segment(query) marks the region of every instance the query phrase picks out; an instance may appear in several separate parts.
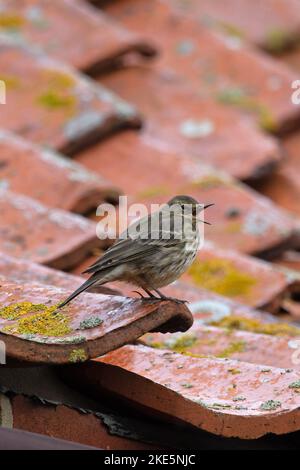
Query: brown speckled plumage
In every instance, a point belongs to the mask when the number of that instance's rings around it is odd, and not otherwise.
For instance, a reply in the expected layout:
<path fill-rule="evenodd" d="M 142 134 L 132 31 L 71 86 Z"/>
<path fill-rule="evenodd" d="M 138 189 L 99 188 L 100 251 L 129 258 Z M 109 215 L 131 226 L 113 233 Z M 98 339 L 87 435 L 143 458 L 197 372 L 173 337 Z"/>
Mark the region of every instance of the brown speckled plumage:
<path fill-rule="evenodd" d="M 91 286 L 102 285 L 108 282 L 117 281 L 124 281 L 144 289 L 153 298 L 151 291 L 156 291 L 163 299 L 164 297 L 157 289 L 172 283 L 182 275 L 193 262 L 199 247 L 200 237 L 197 215 L 199 211 L 207 207 L 199 205 L 196 200 L 188 196 L 176 196 L 167 203 L 160 211 L 139 220 L 130 226 L 104 255 L 86 271 L 92 276 L 68 298 L 60 306 L 64 306 L 84 291 L 88 290 Z M 184 221 L 184 229 L 183 234 L 181 229 Z M 185 212 L 188 206 L 191 212 Z M 171 223 L 165 225 L 170 219 Z"/>

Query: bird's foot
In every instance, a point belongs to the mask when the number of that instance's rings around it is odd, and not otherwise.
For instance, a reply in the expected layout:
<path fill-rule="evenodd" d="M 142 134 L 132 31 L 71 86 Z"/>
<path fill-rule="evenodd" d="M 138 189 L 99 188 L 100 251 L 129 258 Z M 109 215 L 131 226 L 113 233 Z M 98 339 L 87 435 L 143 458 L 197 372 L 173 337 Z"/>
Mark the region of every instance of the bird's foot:
<path fill-rule="evenodd" d="M 138 291 L 134 291 L 132 292 L 138 294 L 141 298 L 141 300 L 146 301 L 159 301 L 157 300 L 161 301 L 162 299 L 153 295 L 151 296 L 145 296 L 141 293 Z"/>

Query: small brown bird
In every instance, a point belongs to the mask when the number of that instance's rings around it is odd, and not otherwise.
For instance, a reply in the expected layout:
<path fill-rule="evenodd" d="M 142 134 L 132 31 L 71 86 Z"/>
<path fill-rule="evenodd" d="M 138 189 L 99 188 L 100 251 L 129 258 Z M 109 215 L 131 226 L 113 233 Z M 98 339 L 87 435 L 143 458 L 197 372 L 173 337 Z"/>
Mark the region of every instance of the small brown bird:
<path fill-rule="evenodd" d="M 194 198 L 187 196 L 177 196 L 172 199 L 158 211 L 151 214 L 139 220 L 130 226 L 120 236 L 113 246 L 108 249 L 103 256 L 92 265 L 85 273 L 90 273 L 91 277 L 61 304 L 60 308 L 66 305 L 81 293 L 95 286 L 99 286 L 114 281 L 125 281 L 143 289 L 151 299 L 168 299 L 158 289 L 175 281 L 188 269 L 195 259 L 200 243 L 199 222 L 208 223 L 198 219 L 198 213 L 214 204 L 200 205 Z M 155 296 L 152 291 L 156 292 L 159 297 Z"/>

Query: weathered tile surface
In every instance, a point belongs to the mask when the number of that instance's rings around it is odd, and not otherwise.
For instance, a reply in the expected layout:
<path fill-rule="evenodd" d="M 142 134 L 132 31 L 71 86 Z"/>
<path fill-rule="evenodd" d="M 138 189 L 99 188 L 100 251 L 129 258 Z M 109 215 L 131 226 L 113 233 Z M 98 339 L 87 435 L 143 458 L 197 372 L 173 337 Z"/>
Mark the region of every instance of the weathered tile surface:
<path fill-rule="evenodd" d="M 0 127 L 14 132 L 30 140 L 69 154 L 98 139 L 110 132 L 124 126 L 137 126 L 139 122 L 136 112 L 130 105 L 117 97 L 109 91 L 68 67 L 47 57 L 36 48 L 32 48 L 25 44 L 20 45 L 20 40 L 0 37 L 0 79 L 6 83 L 7 104 L 0 116 Z"/>
<path fill-rule="evenodd" d="M 18 258 L 37 262 L 61 269 L 71 268 L 83 259 L 93 248 L 97 247 L 102 244 L 97 237 L 95 224 L 80 216 L 62 210 L 49 208 L 32 199 L 1 188 L 0 193 L 0 251 Z"/>
<path fill-rule="evenodd" d="M 158 333 L 145 335 L 141 340 L 144 344 L 157 349 L 161 349 L 173 351 L 195 357 L 208 357 L 227 358 L 250 363 L 275 367 L 300 370 L 300 347 L 300 327 L 298 330 L 298 338 L 286 336 L 276 336 L 212 327 L 204 327 L 196 323 L 186 334 L 171 334 L 163 335 Z M 269 369 L 265 370 L 267 381 Z"/>
<path fill-rule="evenodd" d="M 206 0 L 199 2 L 196 0 L 188 0 L 187 2 L 179 0 L 163 0 L 174 8 L 177 8 L 182 14 L 189 15 L 209 25 L 220 29 L 235 37 L 252 41 L 273 53 L 279 53 L 293 42 L 299 38 L 300 16 L 298 0 L 266 0 L 262 2 L 250 0 L 218 0 L 214 1 Z"/>
<path fill-rule="evenodd" d="M 127 31 L 109 17 L 82 0 L 5 0 L 1 2 L 0 31 L 8 34 L 17 32 L 23 40 L 37 44 L 47 53 L 78 68 L 89 71 L 95 69 L 100 70 L 107 67 L 114 60 L 124 54 L 133 52 L 147 56 L 153 55 L 155 51 L 151 45 Z"/>
<path fill-rule="evenodd" d="M 133 341 L 148 331 L 157 330 L 168 332 L 188 329 L 192 323 L 192 316 L 185 306 L 170 302 L 147 302 L 116 296 L 107 296 L 100 294 L 84 294 L 61 311 L 57 311 L 56 307 L 70 292 L 58 288 L 31 283 L 22 285 L 2 280 L 0 291 L 1 304 L 0 317 L 0 336 L 6 347 L 6 353 L 8 357 L 19 361 L 56 364 L 84 362 L 90 358 L 99 356 L 128 342 Z"/>
<path fill-rule="evenodd" d="M 250 123 L 248 117 L 243 117 L 233 109 L 219 103 L 207 95 L 203 96 L 191 88 L 181 76 L 169 70 L 157 70 L 147 67 L 132 66 L 101 77 L 101 81 L 125 99 L 135 104 L 144 115 L 145 123 L 143 132 L 159 146 L 172 150 L 189 152 L 196 156 L 200 162 L 213 165 L 241 179 L 248 179 L 260 177 L 269 171 L 280 158 L 280 152 L 275 139 L 260 132 L 255 125 Z"/>
<path fill-rule="evenodd" d="M 92 173 L 82 166 L 56 153 L 38 147 L 10 133 L 2 132 L 0 136 L 0 177 L 1 185 L 11 190 L 31 197 L 50 207 L 55 207 L 76 212 L 83 213 L 95 208 L 102 202 L 106 200 L 118 200 L 119 191 L 99 174 Z"/>
<path fill-rule="evenodd" d="M 300 180 L 299 182 L 300 164 L 299 154 L 300 148 L 300 133 L 298 132 L 288 136 L 282 141 L 285 158 L 280 163 L 274 174 L 256 185 L 257 189 L 270 198 L 280 206 L 290 211 L 298 216 L 300 215 L 300 207 L 299 203 L 300 197 Z"/>
<path fill-rule="evenodd" d="M 240 184 L 220 171 L 213 169 L 205 164 L 190 151 L 172 149 L 145 136 L 128 131 L 105 140 L 98 145 L 81 153 L 78 157 L 78 161 L 90 169 L 101 174 L 123 190 L 130 197 L 129 202 L 142 202 L 148 205 L 152 203 L 164 203 L 176 194 L 190 194 L 202 203 L 212 203 L 216 205 L 207 211 L 206 218 L 214 225 L 205 228 L 205 237 L 221 247 L 234 249 L 247 253 L 256 253 L 271 250 L 282 245 L 289 245 L 289 241 L 294 229 L 295 222 L 264 198 L 245 186 Z"/>
<path fill-rule="evenodd" d="M 225 359 L 197 358 L 166 351 L 162 351 L 142 346 L 126 346 L 121 349 L 110 353 L 99 359 L 72 370 L 72 374 L 80 383 L 84 382 L 89 389 L 99 393 L 104 390 L 111 395 L 131 401 L 136 406 L 142 405 L 152 412 L 158 412 L 165 416 L 175 418 L 212 433 L 230 437 L 236 437 L 250 439 L 257 438 L 268 433 L 282 434 L 298 430 L 300 426 L 299 407 L 300 396 L 292 385 L 298 381 L 299 373 L 288 369 L 271 368 L 266 381 L 265 367 L 238 361 Z"/>
<path fill-rule="evenodd" d="M 129 28 L 134 31 L 142 32 L 150 38 L 155 37 L 161 51 L 158 58 L 158 67 L 166 66 L 179 73 L 202 95 L 210 94 L 218 102 L 236 107 L 253 118 L 262 129 L 273 132 L 278 132 L 298 125 L 300 120 L 300 110 L 291 102 L 290 95 L 291 82 L 297 78 L 296 74 L 281 62 L 270 57 L 231 37 L 217 34 L 199 21 L 199 15 L 186 17 L 170 8 L 163 1 L 154 1 L 150 4 L 146 1 L 125 2 L 116 2 L 120 10 L 119 19 Z M 205 6 L 201 4 L 200 10 L 205 12 Z M 218 3 L 209 1 L 209 5 Z M 169 6 L 174 6 L 173 0 Z"/>
<path fill-rule="evenodd" d="M 257 308 L 263 308 L 275 313 L 279 313 L 284 299 L 289 297 L 293 285 L 299 289 L 299 280 L 291 274 L 285 273 L 280 270 L 275 268 L 272 264 L 231 251 L 225 250 L 212 246 L 213 247 L 205 247 L 199 251 L 196 261 L 190 269 L 183 277 L 184 278 L 198 287 L 207 289 L 221 295 L 226 296 L 250 306 Z"/>

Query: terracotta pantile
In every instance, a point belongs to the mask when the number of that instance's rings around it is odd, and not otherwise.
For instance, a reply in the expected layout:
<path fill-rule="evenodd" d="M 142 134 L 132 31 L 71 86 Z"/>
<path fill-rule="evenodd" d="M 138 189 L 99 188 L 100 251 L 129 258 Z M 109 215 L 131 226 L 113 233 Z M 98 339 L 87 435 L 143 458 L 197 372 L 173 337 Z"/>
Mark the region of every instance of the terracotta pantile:
<path fill-rule="evenodd" d="M 0 430 L 0 450 L 7 450 L 12 451 L 21 450 L 26 451 L 31 450 L 42 450 L 46 451 L 55 450 L 68 450 L 87 451 L 98 450 L 95 448 L 90 446 L 86 446 L 64 440 L 43 436 L 39 434 L 13 429 L 9 429 L 2 427 Z"/>
<path fill-rule="evenodd" d="M 253 307 L 266 309 L 274 313 L 280 313 L 280 309 L 285 298 L 289 297 L 293 288 L 299 289 L 299 279 L 291 273 L 282 271 L 270 263 L 235 252 L 222 249 L 212 246 L 200 250 L 194 264 L 190 270 L 182 277 L 197 286 L 211 290 L 218 294 L 223 295 Z"/>
<path fill-rule="evenodd" d="M 0 337 L 6 346 L 6 354 L 10 358 L 25 362 L 58 364 L 83 362 L 91 358 L 99 356 L 128 342 L 133 341 L 148 331 L 156 330 L 166 332 L 171 331 L 186 330 L 192 325 L 192 316 L 186 307 L 172 302 L 148 302 L 116 296 L 107 296 L 99 294 L 86 294 L 63 310 L 56 312 L 56 306 L 68 295 L 67 291 L 58 288 L 31 283 L 22 285 L 3 280 L 1 283 L 0 296 L 2 308 L 0 312 Z"/>
<path fill-rule="evenodd" d="M 158 0 L 172 8 L 172 11 L 186 18 L 196 19 L 201 24 L 214 30 L 219 31 L 229 36 L 233 44 L 250 41 L 274 54 L 280 53 L 287 48 L 299 38 L 300 14 L 298 0 L 266 0 L 262 2 L 250 0 L 204 0 L 200 2 L 196 0 Z M 142 0 L 116 0 L 112 1 L 100 0 L 89 0 L 93 3 L 100 5 L 111 15 L 120 21 L 126 23 L 139 7 L 137 4 L 142 4 L 150 14 L 153 9 L 154 0 L 150 3 Z"/>
<path fill-rule="evenodd" d="M 189 151 L 170 149 L 169 146 L 160 145 L 142 134 L 137 134 L 131 131 L 127 131 L 108 139 L 82 153 L 78 157 L 78 161 L 90 169 L 101 174 L 123 190 L 130 197 L 130 201 L 141 202 L 148 204 L 165 202 L 176 194 L 190 194 L 203 203 L 215 203 L 214 207 L 210 208 L 206 217 L 212 223 L 212 227 L 206 227 L 205 237 L 220 246 L 226 248 L 235 249 L 247 253 L 258 253 L 265 252 L 285 246 L 289 246 L 292 234 L 296 226 L 296 222 L 279 210 L 267 200 L 247 187 L 235 181 L 227 175 L 204 164 Z"/>
<path fill-rule="evenodd" d="M 262 133 L 244 117 L 232 109 L 219 103 L 207 96 L 202 96 L 188 85 L 185 79 L 168 69 L 158 71 L 147 67 L 132 66 L 101 77 L 102 82 L 121 96 L 135 104 L 144 113 L 145 121 L 144 134 L 150 139 L 154 141 L 156 146 L 162 146 L 166 149 L 189 152 L 195 155 L 200 162 L 213 165 L 228 172 L 241 179 L 254 179 L 268 173 L 281 156 L 275 139 Z"/>
<path fill-rule="evenodd" d="M 299 251 L 287 250 L 279 257 L 274 260 L 275 263 L 288 268 L 296 271 L 300 271 L 300 255 Z"/>
<path fill-rule="evenodd" d="M 45 52 L 78 68 L 89 71 L 95 69 L 100 70 L 106 67 L 117 58 L 127 53 L 134 52 L 146 56 L 152 56 L 155 52 L 154 48 L 142 39 L 127 31 L 109 17 L 82 0 L 54 0 L 50 2 L 46 0 L 4 0 L 2 3 L 0 32 L 9 34 L 12 28 L 11 22 L 14 26 L 13 31 L 18 33 L 25 40 L 39 45 Z M 80 41 L 73 39 L 80 37 Z"/>
<path fill-rule="evenodd" d="M 178 9 L 182 14 L 196 18 L 200 21 L 222 30 L 236 38 L 244 38 L 253 42 L 275 54 L 280 52 L 291 44 L 291 43 L 299 38 L 300 16 L 298 0 L 266 0 L 263 2 L 258 2 L 250 0 L 218 0 L 214 1 L 206 0 L 199 2 L 196 0 L 188 0 L 187 2 L 179 0 L 162 0 L 173 7 Z"/>
<path fill-rule="evenodd" d="M 120 9 L 119 19 L 130 29 L 144 34 L 150 38 L 154 37 L 160 47 L 161 52 L 156 62 L 158 67 L 166 66 L 175 70 L 192 84 L 198 92 L 205 96 L 209 94 L 218 102 L 236 107 L 253 117 L 262 129 L 273 132 L 277 132 L 285 130 L 299 124 L 300 116 L 300 111 L 298 107 L 294 106 L 290 98 L 291 92 L 291 83 L 297 78 L 296 74 L 279 61 L 273 59 L 246 44 L 239 43 L 237 39 L 217 34 L 200 22 L 198 17 L 180 15 L 162 1 L 152 1 L 150 6 L 148 1 L 116 2 Z M 173 0 L 170 5 L 174 6 Z"/>
<path fill-rule="evenodd" d="M 6 83 L 7 104 L 0 116 L 0 127 L 14 132 L 28 139 L 66 153 L 70 154 L 89 143 L 99 139 L 104 135 L 121 127 L 135 126 L 141 124 L 134 108 L 117 97 L 109 91 L 68 67 L 45 56 L 39 50 L 32 48 L 25 44 L 20 45 L 20 41 L 1 37 L 0 42 L 0 79 Z"/>
<path fill-rule="evenodd" d="M 299 341 L 288 336 L 275 336 L 263 334 L 257 334 L 245 331 L 238 331 L 212 327 L 204 327 L 196 323 L 186 334 L 149 334 L 142 338 L 142 342 L 146 345 L 160 349 L 169 350 L 195 357 L 208 357 L 227 358 L 259 365 L 265 365 L 275 367 L 300 369 L 300 365 L 293 360 L 295 349 L 299 348 L 300 342 L 300 328 L 298 329 Z M 266 369 L 266 378 L 269 371 L 270 370 Z"/>
<path fill-rule="evenodd" d="M 33 282 L 49 286 L 50 285 L 68 290 L 74 290 L 82 284 L 82 277 L 77 276 L 54 269 L 22 259 L 19 259 L 0 253 L 0 279 L 3 279 L 14 282 L 23 282 L 28 283 Z M 111 295 L 118 295 L 121 293 L 104 286 L 100 286 L 95 289 L 90 289 L 89 292 L 92 292 Z"/>
<path fill-rule="evenodd" d="M 117 201 L 119 193 L 111 184 L 99 175 L 88 171 L 82 166 L 58 154 L 38 147 L 10 133 L 2 132 L 0 136 L 0 175 L 1 185 L 19 193 L 29 196 L 47 205 L 81 213 L 84 213 L 95 208 L 103 201 Z"/>
<path fill-rule="evenodd" d="M 300 183 L 299 179 L 300 165 L 299 155 L 300 147 L 300 133 L 297 132 L 288 136 L 282 141 L 285 154 L 285 158 L 281 161 L 279 166 L 270 178 L 269 177 L 256 184 L 256 188 L 272 199 L 279 205 L 299 216 L 300 214 L 299 200 L 300 196 Z"/>
<path fill-rule="evenodd" d="M 93 248 L 97 247 L 102 244 L 96 235 L 96 225 L 90 221 L 78 215 L 72 214 L 62 210 L 49 208 L 32 199 L 1 188 L 0 193 L 0 251 L 18 258 L 37 262 L 61 269 L 70 268 L 80 262 Z"/>
<path fill-rule="evenodd" d="M 197 358 L 166 351 L 162 351 L 142 346 L 125 346 L 119 350 L 108 354 L 100 359 L 88 363 L 71 371 L 72 376 L 95 393 L 107 392 L 110 396 L 115 395 L 119 400 L 122 398 L 143 409 L 170 419 L 174 418 L 215 434 L 246 439 L 255 439 L 268 433 L 283 434 L 300 429 L 299 405 L 300 396 L 291 385 L 298 380 L 299 374 L 289 369 L 271 368 L 267 375 L 264 366 L 226 359 Z M 237 400 L 242 396 L 242 401 Z"/>
<path fill-rule="evenodd" d="M 15 428 L 24 430 L 70 441 L 95 447 L 99 449 L 114 450 L 142 450 L 151 449 L 154 447 L 135 441 L 133 441 L 125 437 L 121 437 L 110 434 L 105 423 L 105 420 L 95 414 L 75 409 L 62 405 L 57 405 L 40 401 L 36 398 L 25 397 L 19 394 L 8 399 Z M 43 443 L 39 441 L 39 449 Z M 59 449 L 62 449 L 62 444 L 60 443 Z"/>

